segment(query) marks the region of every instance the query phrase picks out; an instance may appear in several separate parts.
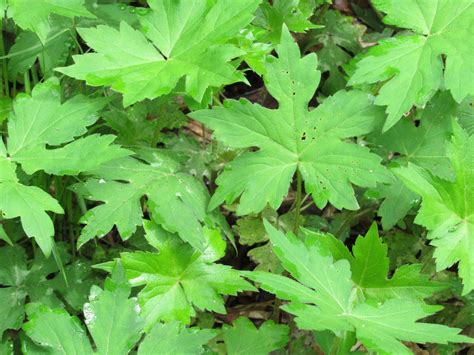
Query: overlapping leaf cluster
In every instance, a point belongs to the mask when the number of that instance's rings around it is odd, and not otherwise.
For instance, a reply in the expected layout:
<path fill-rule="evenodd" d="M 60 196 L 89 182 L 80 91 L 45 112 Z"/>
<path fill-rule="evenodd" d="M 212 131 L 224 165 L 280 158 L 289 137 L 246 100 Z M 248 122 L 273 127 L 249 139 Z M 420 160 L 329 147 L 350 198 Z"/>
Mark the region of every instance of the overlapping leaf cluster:
<path fill-rule="evenodd" d="M 474 0 L 372 0 L 367 7 L 359 2 L 316 0 L 158 0 L 134 1 L 43 0 L 0 0 L 0 95 L 0 354 L 187 354 L 352 353 L 409 354 L 413 352 L 456 353 L 472 341 L 474 270 L 474 56 L 469 44 L 474 36 Z"/>

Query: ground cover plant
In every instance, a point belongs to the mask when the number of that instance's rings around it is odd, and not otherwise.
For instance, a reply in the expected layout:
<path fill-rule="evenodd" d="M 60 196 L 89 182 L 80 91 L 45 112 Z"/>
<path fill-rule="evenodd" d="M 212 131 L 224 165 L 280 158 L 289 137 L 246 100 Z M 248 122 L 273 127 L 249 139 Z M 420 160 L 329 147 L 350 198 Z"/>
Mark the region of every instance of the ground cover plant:
<path fill-rule="evenodd" d="M 474 61 L 474 0 L 1 0 L 0 73 L 0 354 L 464 354 L 470 352 L 474 334 Z"/>

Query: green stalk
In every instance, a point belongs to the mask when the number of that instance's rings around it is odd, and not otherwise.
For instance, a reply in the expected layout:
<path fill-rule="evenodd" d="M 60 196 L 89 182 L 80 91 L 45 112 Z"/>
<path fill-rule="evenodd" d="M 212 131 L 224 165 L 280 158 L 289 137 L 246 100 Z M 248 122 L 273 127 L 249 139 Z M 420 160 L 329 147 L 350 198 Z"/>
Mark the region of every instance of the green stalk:
<path fill-rule="evenodd" d="M 3 86 L 3 90 L 6 97 L 10 97 L 9 88 L 8 74 L 7 67 L 7 63 L 5 58 L 3 58 L 2 61 L 2 66 Z M 0 20 L 0 56 L 5 56 L 5 50 L 3 34 L 3 20 L 4 19 Z"/>
<path fill-rule="evenodd" d="M 74 231 L 74 220 L 73 216 L 74 212 L 72 201 L 72 194 L 69 190 L 66 194 L 65 198 L 66 202 L 66 209 L 67 227 L 70 245 L 72 253 L 72 260 L 75 261 L 76 257 L 76 249 Z"/>
<path fill-rule="evenodd" d="M 296 175 L 297 181 L 297 186 L 295 202 L 295 220 L 293 228 L 293 233 L 298 235 L 300 217 L 301 211 L 302 189 L 302 178 L 301 174 L 299 170 L 297 170 L 297 177 Z"/>
<path fill-rule="evenodd" d="M 31 72 L 33 83 L 33 85 L 36 85 L 39 81 L 38 75 L 35 63 L 31 68 Z"/>
<path fill-rule="evenodd" d="M 76 196 L 77 202 L 82 214 L 86 214 L 87 210 L 86 202 L 85 201 L 84 197 L 79 194 L 76 194 Z"/>
<path fill-rule="evenodd" d="M 223 104 L 220 99 L 219 94 L 220 93 L 215 93 L 213 96 L 213 102 L 217 105 L 222 107 L 223 105 Z"/>
<path fill-rule="evenodd" d="M 31 93 L 31 84 L 30 80 L 29 71 L 27 70 L 24 75 L 24 83 L 25 91 L 29 96 Z"/>

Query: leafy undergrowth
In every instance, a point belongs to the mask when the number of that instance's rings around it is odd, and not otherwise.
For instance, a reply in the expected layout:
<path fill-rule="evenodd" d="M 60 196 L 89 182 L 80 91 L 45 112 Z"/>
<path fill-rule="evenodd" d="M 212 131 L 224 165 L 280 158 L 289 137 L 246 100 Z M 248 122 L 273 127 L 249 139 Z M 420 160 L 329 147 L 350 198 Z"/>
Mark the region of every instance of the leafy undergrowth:
<path fill-rule="evenodd" d="M 453 354 L 467 352 L 474 336 L 474 52 L 469 44 L 474 36 L 474 0 L 145 0 L 0 0 L 3 17 L 0 42 L 1 71 L 0 92 L 0 354 L 382 354 Z"/>

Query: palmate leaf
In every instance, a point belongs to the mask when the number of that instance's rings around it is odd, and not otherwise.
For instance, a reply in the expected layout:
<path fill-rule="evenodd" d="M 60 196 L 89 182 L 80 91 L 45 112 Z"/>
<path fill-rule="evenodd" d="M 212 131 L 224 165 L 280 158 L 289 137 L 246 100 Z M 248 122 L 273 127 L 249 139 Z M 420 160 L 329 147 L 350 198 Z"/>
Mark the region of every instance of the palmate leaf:
<path fill-rule="evenodd" d="M 416 165 L 410 164 L 406 167 L 392 169 L 411 190 L 422 196 L 422 205 L 415 220 L 419 224 L 423 225 L 429 230 L 428 237 L 436 248 L 434 255 L 437 265 L 437 270 L 444 270 L 459 261 L 459 275 L 463 279 L 464 289 L 462 293 L 466 294 L 474 288 L 474 250 L 472 246 L 474 242 L 474 136 L 469 134 L 455 123 L 453 140 L 448 146 L 448 157 L 451 162 L 456 177 L 454 181 L 447 181 L 431 174 Z"/>
<path fill-rule="evenodd" d="M 15 172 L 16 166 L 6 154 L 6 149 L 0 139 L 0 194 L 2 197 L 0 200 L 0 209 L 3 218 L 7 219 L 20 217 L 21 223 L 26 234 L 30 237 L 34 237 L 43 252 L 47 255 L 51 252 L 53 244 L 52 237 L 54 233 L 54 226 L 46 211 L 50 211 L 60 214 L 64 211 L 57 201 L 44 191 L 37 187 L 24 185 L 19 182 Z"/>
<path fill-rule="evenodd" d="M 226 313 L 223 300 L 221 295 L 235 295 L 238 291 L 254 289 L 249 283 L 241 278 L 238 271 L 233 269 L 229 266 L 214 263 L 225 254 L 225 244 L 219 233 L 208 231 L 206 248 L 203 252 L 193 249 L 190 245 L 179 240 L 176 236 L 166 232 L 151 222 L 145 222 L 146 237 L 155 248 L 159 248 L 159 252 L 145 252 L 121 253 L 120 259 L 125 269 L 127 277 L 133 286 L 144 286 L 138 295 L 142 309 L 142 314 L 145 318 L 147 329 L 160 320 L 167 322 L 177 320 L 185 324 L 190 322 L 191 317 L 195 315 L 195 308 L 221 313 Z M 109 265 L 105 265 L 101 267 L 109 270 Z"/>
<path fill-rule="evenodd" d="M 19 163 L 27 174 L 32 174 L 40 170 L 57 175 L 75 175 L 85 170 L 96 168 L 106 161 L 129 155 L 130 152 L 112 143 L 115 137 L 110 135 L 101 136 L 94 135 L 74 141 L 75 137 L 83 135 L 89 126 L 99 118 L 97 112 L 108 102 L 103 99 L 92 99 L 79 95 L 61 104 L 59 81 L 55 77 L 43 83 L 36 85 L 31 96 L 21 94 L 15 99 L 12 111 L 8 120 L 8 134 L 7 147 L 0 143 L 0 192 L 3 197 L 0 202 L 0 209 L 6 218 L 20 217 L 25 233 L 30 237 L 34 237 L 45 255 L 49 255 L 53 246 L 54 225 L 46 212 L 63 213 L 61 206 L 49 194 L 37 187 L 20 184 L 15 172 Z"/>
<path fill-rule="evenodd" d="M 172 92 L 181 78 L 185 77 L 185 93 L 200 103 L 209 87 L 217 87 L 239 81 L 245 81 L 244 75 L 228 62 L 244 52 L 227 42 L 252 20 L 254 12 L 261 0 L 242 0 L 238 2 L 231 0 L 208 1 L 204 0 L 148 0 L 152 12 L 140 17 L 142 31 L 134 29 L 122 21 L 119 30 L 106 26 L 78 30 L 81 36 L 96 53 L 92 53 L 74 57 L 75 65 L 57 70 L 74 78 L 84 80 L 91 86 L 109 85 L 115 90 L 124 94 L 124 105 L 129 105 L 146 98 L 151 99 Z"/>
<path fill-rule="evenodd" d="M 128 324 L 108 317 L 103 318 L 108 320 L 113 329 L 122 328 L 122 333 L 107 333 L 108 328 L 102 328 L 97 331 L 102 337 L 111 336 L 106 344 L 107 348 L 98 347 L 97 351 L 93 351 L 84 329 L 77 318 L 70 316 L 64 309 L 51 309 L 45 306 L 29 305 L 30 321 L 24 325 L 24 329 L 33 342 L 36 352 L 31 351 L 31 353 L 54 355 L 60 354 L 101 355 L 127 355 L 135 344 L 123 344 L 123 339 L 116 337 L 123 333 L 130 339 Z M 177 322 L 158 324 L 153 327 L 138 348 L 138 355 L 171 354 L 198 354 L 202 353 L 204 345 L 215 336 L 212 330 L 203 330 L 185 327 Z M 25 340 L 22 348 L 27 350 L 27 354 L 32 346 Z M 117 313 L 126 309 L 117 309 Z M 115 304 L 117 308 L 123 304 Z M 109 302 L 108 306 L 115 306 Z"/>
<path fill-rule="evenodd" d="M 36 344 L 41 346 L 40 349 L 46 354 L 54 355 L 63 353 L 70 354 L 75 354 L 92 355 L 93 352 L 84 328 L 77 317 L 73 317 L 68 314 L 66 310 L 59 308 L 54 310 L 44 305 L 31 303 L 27 305 L 27 310 L 29 321 L 22 326 L 26 333 Z"/>
<path fill-rule="evenodd" d="M 0 183 L 0 194 L 2 197 L 0 201 L 0 209 L 4 219 L 10 219 L 19 217 L 24 230 L 27 236 L 35 239 L 41 249 L 46 256 L 50 255 L 54 242 L 52 238 L 54 234 L 54 226 L 47 212 L 50 211 L 59 214 L 63 214 L 63 209 L 56 200 L 40 188 L 33 186 L 27 186 L 22 184 L 17 181 L 4 181 Z"/>
<path fill-rule="evenodd" d="M 329 234 L 323 234 L 304 230 L 307 246 L 315 245 L 322 251 L 328 252 L 332 257 L 334 261 L 343 260 L 349 261 L 352 272 L 352 280 L 366 299 L 382 302 L 393 298 L 402 299 L 423 299 L 431 296 L 436 292 L 447 287 L 443 284 L 438 282 L 430 281 L 426 275 L 421 274 L 422 264 L 407 264 L 396 269 L 391 278 L 388 278 L 389 268 L 388 248 L 379 236 L 375 222 L 364 237 L 359 236 L 353 246 L 351 254 L 341 241 Z"/>
<path fill-rule="evenodd" d="M 222 334 L 228 355 L 248 354 L 261 355 L 267 355 L 274 351 L 282 348 L 287 344 L 289 337 L 289 328 L 287 325 L 277 324 L 270 320 L 265 321 L 258 329 L 255 326 L 248 318 L 240 317 L 233 322 L 232 327 L 228 326 L 223 326 Z"/>
<path fill-rule="evenodd" d="M 63 309 L 53 309 L 40 304 L 31 304 L 27 306 L 29 321 L 22 328 L 44 354 L 58 354 L 62 353 L 87 355 L 91 354 L 106 355 L 126 355 L 132 350 L 143 335 L 144 319 L 139 315 L 140 309 L 135 298 L 129 298 L 131 290 L 125 277 L 123 268 L 118 262 L 114 267 L 112 276 L 106 280 L 104 289 L 94 286 L 91 291 L 90 302 L 84 305 L 84 315 L 86 326 L 94 342 L 96 351 L 93 351 L 84 328 L 76 317 L 72 317 Z M 138 354 L 142 355 L 182 353 L 199 353 L 203 345 L 215 336 L 214 331 L 186 328 L 177 323 L 170 323 L 165 325 L 159 324 L 153 327 L 139 346 Z"/>
<path fill-rule="evenodd" d="M 179 171 L 180 167 L 178 163 L 156 150 L 154 154 L 156 160 L 154 164 L 147 164 L 131 157 L 115 160 L 105 163 L 98 169 L 89 172 L 94 177 L 81 184 L 76 185 L 76 191 L 90 200 L 105 202 L 88 211 L 80 221 L 86 224 L 77 243 L 80 246 L 97 236 L 102 237 L 110 231 L 115 225 L 124 240 L 130 237 L 135 231 L 138 225 L 142 225 L 142 213 L 141 200 L 143 196 L 147 196 L 147 206 L 153 220 L 171 232 L 177 232 L 181 238 L 199 250 L 204 249 L 205 239 L 203 228 L 213 218 L 206 211 L 209 198 L 208 192 L 204 185 L 192 176 Z"/>
<path fill-rule="evenodd" d="M 79 95 L 61 104 L 59 82 L 57 78 L 52 78 L 42 84 L 36 85 L 32 92 L 32 96 L 23 96 L 16 99 L 13 108 L 13 112 L 8 121 L 8 153 L 12 160 L 20 164 L 27 173 L 31 174 L 39 170 L 43 170 L 49 173 L 61 175 L 65 174 L 72 175 L 100 166 L 103 162 L 128 155 L 132 153 L 117 146 L 111 145 L 115 137 L 110 135 L 101 136 L 93 135 L 65 146 L 57 147 L 63 144 L 71 142 L 76 137 L 83 135 L 87 131 L 87 127 L 96 122 L 99 117 L 97 112 L 107 104 L 107 99 L 92 99 Z M 48 149 L 47 147 L 56 147 L 56 149 Z M 41 164 L 45 159 L 45 167 Z M 92 147 L 96 147 L 95 151 Z"/>
<path fill-rule="evenodd" d="M 415 298 L 390 298 L 382 302 L 375 303 L 371 301 L 358 300 L 356 296 L 358 288 L 354 281 L 362 283 L 366 280 L 371 283 L 369 275 L 381 278 L 381 273 L 372 266 L 378 263 L 384 263 L 380 246 L 374 245 L 379 251 L 372 254 L 379 261 L 372 264 L 372 260 L 366 260 L 371 248 L 362 244 L 354 259 L 363 259 L 368 268 L 356 266 L 352 275 L 350 261 L 342 259 L 335 262 L 329 252 L 316 245 L 307 246 L 291 233 L 285 235 L 266 223 L 266 227 L 275 251 L 283 265 L 296 280 L 282 276 L 260 272 L 246 272 L 245 276 L 260 283 L 260 287 L 290 302 L 282 308 L 296 316 L 296 321 L 300 329 L 317 330 L 329 330 L 337 334 L 342 331 L 355 332 L 358 339 L 371 351 L 383 354 L 412 354 L 400 341 L 414 341 L 420 343 L 431 342 L 444 344 L 448 342 L 469 342 L 471 338 L 458 334 L 461 330 L 441 325 L 416 322 L 438 311 L 440 307 L 427 305 Z M 362 242 L 374 244 L 373 237 Z"/>
<path fill-rule="evenodd" d="M 382 117 L 380 109 L 370 104 L 368 95 L 358 91 L 339 92 L 312 111 L 308 111 L 308 103 L 312 97 L 320 78 L 315 54 L 300 58 L 299 48 L 286 28 L 278 51 L 279 59 L 272 57 L 267 64 L 266 88 L 279 101 L 279 109 L 271 110 L 244 100 L 227 100 L 224 107 L 194 112 L 191 117 L 209 126 L 214 132 L 216 138 L 233 148 L 259 147 L 259 151 L 246 153 L 231 162 L 217 180 L 218 188 L 210 203 L 210 209 L 215 208 L 224 201 L 231 203 L 242 194 L 237 212 L 243 214 L 261 211 L 268 203 L 274 210 L 278 208 L 287 192 L 294 173 L 298 169 L 304 178 L 306 190 L 311 193 L 318 207 L 324 207 L 328 201 L 338 208 L 357 209 L 358 205 L 351 183 L 364 187 L 375 186 L 377 181 L 384 181 L 388 178 L 385 171 L 379 164 L 381 159 L 364 147 L 341 140 L 370 132 Z"/>
<path fill-rule="evenodd" d="M 444 67 L 444 84 L 458 103 L 468 96 L 474 94 L 474 54 L 466 45 L 474 36 L 474 0 L 453 1 L 449 0 L 432 1 L 424 0 L 405 0 L 402 10 L 397 0 L 375 0 L 374 5 L 386 14 L 384 21 L 388 24 L 412 30 L 416 34 L 399 36 L 381 41 L 378 46 L 373 47 L 357 61 L 355 70 L 348 84 L 353 85 L 367 83 L 386 82 L 380 90 L 375 102 L 379 105 L 387 106 L 388 117 L 383 129 L 388 130 L 414 105 L 424 105 L 441 86 L 443 81 L 443 62 L 441 56 L 446 55 L 446 63 Z"/>
<path fill-rule="evenodd" d="M 367 298 L 373 298 L 379 301 L 383 301 L 393 298 L 403 299 L 401 300 L 412 298 L 421 299 L 432 296 L 435 292 L 445 289 L 446 285 L 429 280 L 428 276 L 421 274 L 422 264 L 413 264 L 403 265 L 395 270 L 390 279 L 387 276 L 389 272 L 389 260 L 386 246 L 379 237 L 376 224 L 374 223 L 364 238 L 359 236 L 355 244 L 352 249 L 354 256 L 350 261 L 353 275 L 353 280 L 360 288 L 364 293 Z"/>
<path fill-rule="evenodd" d="M 46 43 L 47 35 L 50 31 L 51 25 L 49 15 L 55 14 L 70 18 L 82 16 L 85 17 L 96 17 L 85 8 L 85 0 L 8 0 L 7 15 L 13 18 L 16 24 L 23 29 L 35 32 L 43 43 Z"/>

